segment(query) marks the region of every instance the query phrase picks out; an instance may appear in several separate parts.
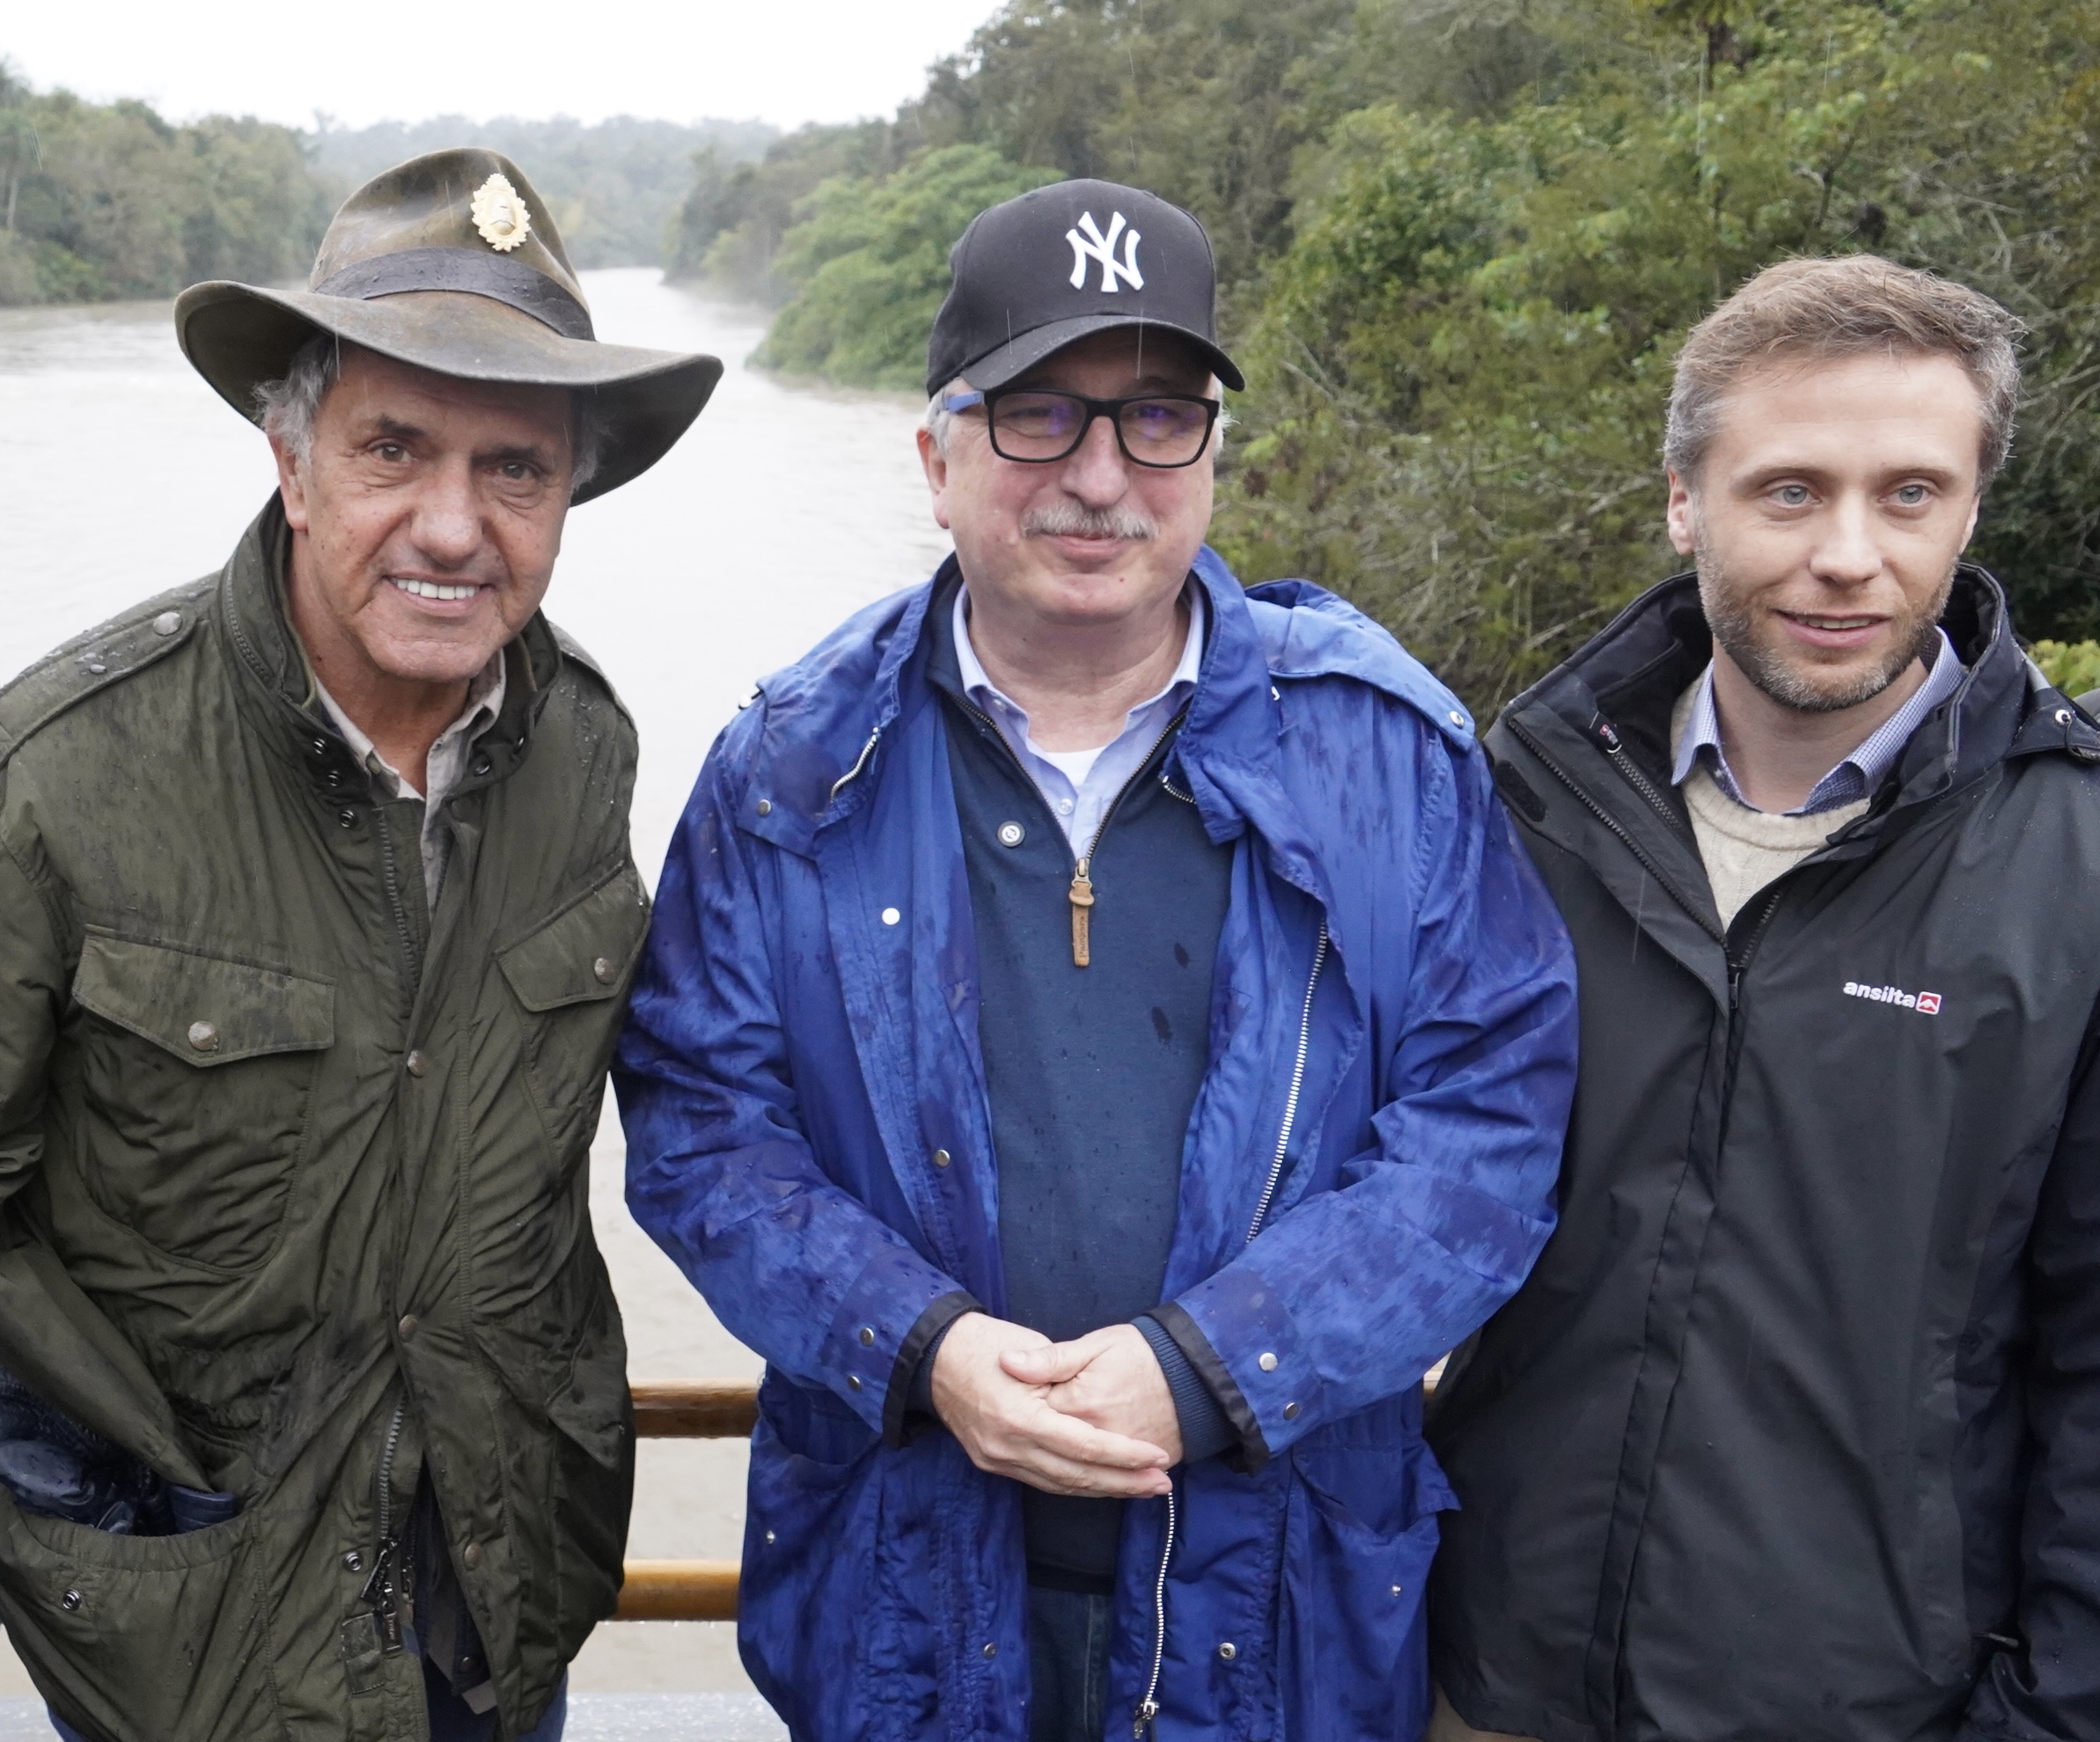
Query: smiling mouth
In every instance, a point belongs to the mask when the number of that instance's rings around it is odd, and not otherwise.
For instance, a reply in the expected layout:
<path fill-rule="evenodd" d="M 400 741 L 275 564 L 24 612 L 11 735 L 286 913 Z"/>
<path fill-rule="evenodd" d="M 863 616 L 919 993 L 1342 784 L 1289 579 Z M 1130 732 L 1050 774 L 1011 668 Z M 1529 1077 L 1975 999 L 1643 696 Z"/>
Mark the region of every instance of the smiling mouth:
<path fill-rule="evenodd" d="M 1887 620 L 1876 615 L 1842 616 L 1782 611 L 1779 614 L 1792 621 L 1810 628 L 1832 632 L 1844 632 L 1871 628 Z"/>
<path fill-rule="evenodd" d="M 390 576 L 389 582 L 393 587 L 414 597 L 438 601 L 455 602 L 473 599 L 481 590 L 477 584 L 451 584 Z"/>

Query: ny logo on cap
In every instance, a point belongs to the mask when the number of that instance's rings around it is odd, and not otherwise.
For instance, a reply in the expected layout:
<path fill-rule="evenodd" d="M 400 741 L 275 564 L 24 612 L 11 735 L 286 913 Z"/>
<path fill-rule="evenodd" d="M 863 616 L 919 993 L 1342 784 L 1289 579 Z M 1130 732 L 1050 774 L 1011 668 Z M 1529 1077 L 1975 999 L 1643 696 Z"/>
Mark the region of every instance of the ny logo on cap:
<path fill-rule="evenodd" d="M 1090 211 L 1083 214 L 1077 226 L 1067 231 L 1066 239 L 1073 249 L 1073 265 L 1069 282 L 1074 290 L 1084 289 L 1089 258 L 1101 265 L 1100 291 L 1112 293 L 1119 290 L 1119 280 L 1127 283 L 1131 288 L 1142 290 L 1145 283 L 1137 265 L 1136 254 L 1141 237 L 1135 229 L 1127 229 L 1126 219 L 1120 211 L 1115 212 L 1105 238 Z M 1122 261 L 1117 261 L 1114 250 L 1120 236 L 1125 242 Z"/>

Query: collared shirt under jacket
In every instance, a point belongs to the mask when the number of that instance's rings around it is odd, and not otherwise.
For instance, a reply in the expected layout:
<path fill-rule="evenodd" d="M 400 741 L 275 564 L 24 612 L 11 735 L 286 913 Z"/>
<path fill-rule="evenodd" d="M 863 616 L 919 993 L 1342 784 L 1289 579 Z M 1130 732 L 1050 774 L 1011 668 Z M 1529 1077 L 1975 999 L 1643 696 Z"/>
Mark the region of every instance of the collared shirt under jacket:
<path fill-rule="evenodd" d="M 1942 621 L 1967 671 L 1920 724 L 1859 815 L 1722 922 L 1670 771 L 1670 712 L 1710 655 L 1693 576 L 1664 581 L 1508 709 L 1489 737 L 1503 791 L 1574 934 L 1582 974 L 1582 1059 L 1556 1231 L 1532 1275 L 1438 1389 L 1430 1434 L 1465 1506 L 1448 1528 L 1431 1598 L 1437 1681 L 1472 1726 L 1553 1742 L 1997 1742 L 2100 1737 L 2100 736 L 2023 657 L 1994 579 L 1964 567 Z"/>
<path fill-rule="evenodd" d="M 424 1679 L 414 1651 L 387 1651 L 371 1593 L 385 1497 L 400 1530 L 428 1470 L 450 1535 L 448 1548 L 486 1648 L 505 1735 L 529 1731 L 619 1585 L 634 1456 L 621 1325 L 588 1217 L 586 1162 L 626 983 L 646 929 L 646 900 L 627 844 L 635 734 L 604 679 L 537 616 L 510 645 L 504 699 L 449 797 L 451 867 L 426 906 L 420 801 L 382 791 L 318 707 L 280 600 L 289 533 L 274 499 L 220 575 L 154 600 L 70 643 L 0 692 L 0 1365 L 173 1481 L 237 1494 L 239 1517 L 184 1536 L 119 1537 L 20 1511 L 0 1493 L 0 1620 L 47 1699 L 98 1742 L 412 1742 L 425 1733 Z"/>
<path fill-rule="evenodd" d="M 1502 812 L 1464 710 L 1382 630 L 1321 589 L 1290 581 L 1245 592 L 1208 551 L 1196 564 L 1213 625 L 1198 686 L 1164 773 L 1234 852 L 1230 900 L 1217 951 L 1208 1068 L 1191 1119 L 1161 1319 L 1228 1408 L 1241 1451 L 1176 1471 L 1173 1497 L 1128 1507 L 1117 1577 L 1109 1728 L 1184 1739 L 1289 1735 L 1294 1742 L 1414 1741 L 1428 1714 L 1421 1599 L 1449 1489 L 1419 1438 L 1421 1374 L 1516 1287 L 1547 1232 L 1573 1065 L 1573 986 L 1567 939 Z M 629 1143 L 629 1204 L 732 1330 L 768 1361 L 753 1451 L 739 1628 L 745 1664 L 799 1738 L 1026 1739 L 1029 1650 L 1017 1488 L 977 1471 L 945 1429 L 905 1437 L 908 1383 L 924 1344 L 959 1303 L 1002 1307 L 996 1168 L 978 1036 L 978 970 L 943 701 L 928 680 L 924 616 L 942 577 L 865 610 L 761 692 L 717 742 L 671 850 L 616 1075 Z"/>

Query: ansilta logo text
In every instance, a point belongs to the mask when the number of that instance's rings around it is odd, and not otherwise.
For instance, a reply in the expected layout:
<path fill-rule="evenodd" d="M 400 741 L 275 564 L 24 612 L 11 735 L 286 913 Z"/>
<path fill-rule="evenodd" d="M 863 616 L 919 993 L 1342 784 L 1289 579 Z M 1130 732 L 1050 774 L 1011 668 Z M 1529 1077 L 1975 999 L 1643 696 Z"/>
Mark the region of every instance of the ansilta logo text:
<path fill-rule="evenodd" d="M 1935 992 L 1909 993 L 1897 987 L 1848 981 L 1844 984 L 1843 992 L 1847 996 L 1913 1010 L 1922 1014 L 1937 1015 L 1942 1008 L 1942 996 Z"/>

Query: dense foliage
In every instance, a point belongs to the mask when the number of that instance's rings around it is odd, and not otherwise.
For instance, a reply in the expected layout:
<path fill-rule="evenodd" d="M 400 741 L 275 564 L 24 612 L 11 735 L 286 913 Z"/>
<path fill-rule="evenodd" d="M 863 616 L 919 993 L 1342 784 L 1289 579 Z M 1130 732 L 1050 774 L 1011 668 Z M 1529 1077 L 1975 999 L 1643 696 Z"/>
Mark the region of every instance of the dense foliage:
<path fill-rule="evenodd" d="M 334 202 L 379 172 L 414 155 L 467 143 L 500 151 L 522 166 L 549 208 L 572 261 L 580 268 L 654 265 L 662 258 L 668 224 L 693 185 L 695 154 L 705 153 L 731 164 L 760 158 L 779 130 L 758 121 L 705 121 L 688 126 L 620 115 L 590 126 L 563 116 L 539 121 L 504 116 L 484 123 L 449 115 L 412 125 L 388 121 L 354 130 L 325 125 L 312 140 L 313 165 Z"/>
<path fill-rule="evenodd" d="M 326 199 L 309 174 L 297 134 L 273 124 L 217 116 L 173 127 L 141 102 L 90 105 L 66 92 L 35 94 L 0 65 L 0 305 L 169 295 L 188 283 L 222 276 L 270 280 L 305 273 L 327 216 Z"/>
<path fill-rule="evenodd" d="M 1659 439 L 1671 362 L 1688 325 L 1759 266 L 1791 254 L 1870 248 L 1962 278 L 2003 299 L 2030 324 L 2030 395 L 2016 461 L 1988 503 L 1977 548 L 2010 583 L 2023 630 L 2079 640 L 2100 633 L 2099 219 L 2089 172 L 2100 125 L 2100 0 L 1011 0 L 892 122 L 795 135 L 687 206 L 679 255 L 687 268 L 785 301 L 771 356 L 852 382 L 914 379 L 940 283 L 892 273 L 858 326 L 848 268 L 823 282 L 806 261 L 923 258 L 933 207 L 885 197 L 958 145 L 989 150 L 1011 168 L 1139 180 L 1198 212 L 1218 243 L 1228 338 L 1250 370 L 1215 535 L 1248 576 L 1307 573 L 1373 609 L 1480 708 L 1532 680 L 1675 561 L 1661 537 Z"/>

